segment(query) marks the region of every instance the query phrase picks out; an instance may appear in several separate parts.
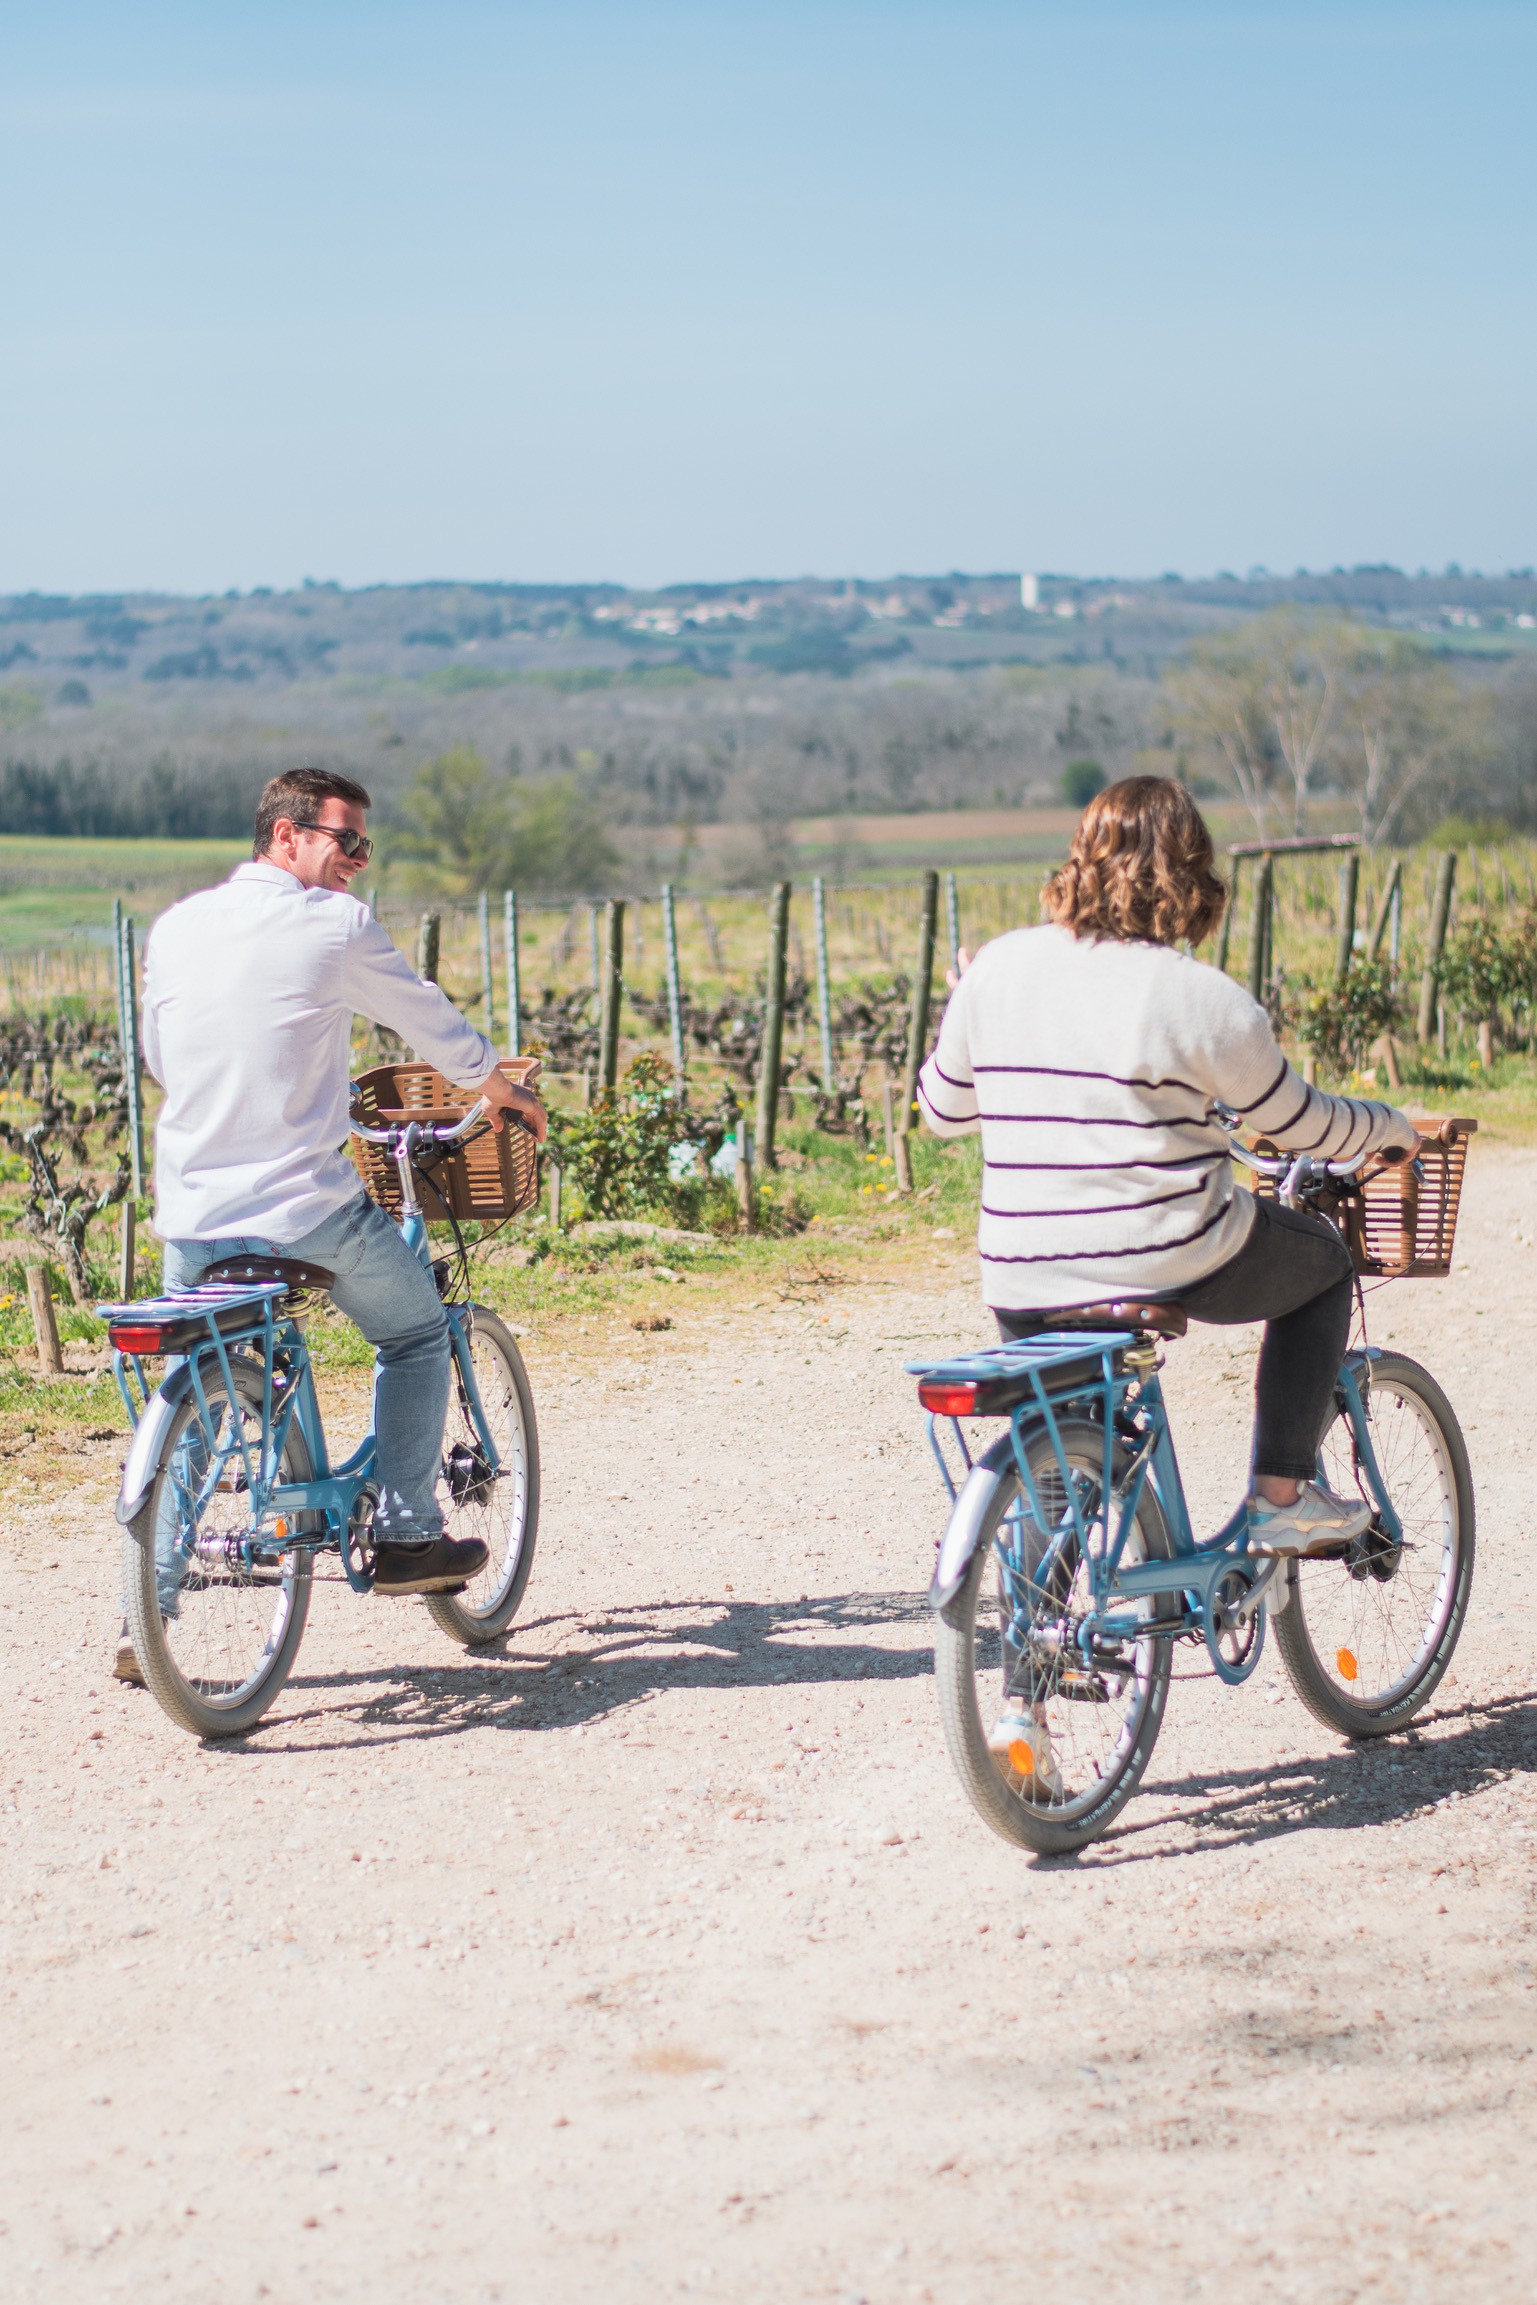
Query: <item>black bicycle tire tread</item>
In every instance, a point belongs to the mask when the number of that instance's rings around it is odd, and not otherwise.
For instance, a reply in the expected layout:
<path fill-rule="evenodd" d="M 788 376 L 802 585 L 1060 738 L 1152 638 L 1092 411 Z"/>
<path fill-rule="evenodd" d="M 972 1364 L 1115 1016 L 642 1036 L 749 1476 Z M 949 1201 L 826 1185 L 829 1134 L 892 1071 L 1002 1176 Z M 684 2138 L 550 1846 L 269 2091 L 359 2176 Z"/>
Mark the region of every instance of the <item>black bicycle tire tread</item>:
<path fill-rule="evenodd" d="M 976 1617 L 976 1589 L 985 1573 L 992 1548 L 988 1539 L 977 1546 L 954 1604 L 936 1621 L 935 1670 L 942 1728 L 950 1760 L 974 1809 L 1000 1838 L 1043 1856 L 1072 1854 L 1105 1835 L 1144 1777 L 1162 1725 L 1173 1664 L 1167 1640 L 1156 1643 L 1153 1692 L 1146 1723 L 1114 1784 L 1094 1810 L 1070 1824 L 1054 1823 L 1048 1814 L 1038 1815 L 1008 1797 L 977 1733 L 974 1672 L 971 1666 L 971 1633 Z M 1150 1547 L 1155 1536 L 1162 1550 L 1153 1557 L 1172 1557 L 1172 1545 L 1157 1498 L 1148 1492 L 1144 1501 L 1154 1520 L 1147 1534 Z M 1000 1488 L 1011 1479 L 1009 1467 L 999 1473 Z"/>
<path fill-rule="evenodd" d="M 520 1402 L 529 1450 L 529 1498 L 524 1539 L 515 1576 L 495 1610 L 483 1616 L 470 1613 L 452 1594 L 423 1596 L 429 1614 L 442 1632 L 461 1646 L 472 1649 L 491 1645 L 505 1633 L 521 1607 L 532 1571 L 537 1540 L 541 1493 L 538 1432 L 531 1384 L 515 1340 L 505 1323 L 489 1307 L 474 1307 L 476 1330 L 484 1328 L 507 1361 Z"/>
<path fill-rule="evenodd" d="M 185 1414 L 179 1411 L 169 1426 L 144 1507 L 124 1529 L 124 1584 L 130 1635 L 146 1686 L 175 1725 L 209 1743 L 246 1734 L 270 1711 L 291 1676 L 306 1627 L 312 1593 L 312 1559 L 306 1548 L 296 1558 L 294 1602 L 283 1641 L 266 1673 L 243 1704 L 236 1708 L 216 1707 L 197 1697 L 176 1669 L 165 1642 L 153 1569 L 155 1509 L 165 1462 L 185 1423 Z M 285 1446 L 294 1452 L 296 1478 L 308 1478 L 308 1456 L 301 1433 L 294 1427 Z M 248 1393 L 260 1398 L 260 1381 L 252 1374 Z M 233 1371 L 238 1390 L 243 1371 Z"/>
<path fill-rule="evenodd" d="M 1349 1703 L 1328 1680 L 1309 1638 L 1299 1597 L 1296 1563 L 1288 1567 L 1289 1603 L 1273 1620 L 1277 1643 L 1296 1695 L 1320 1725 L 1358 1741 L 1395 1734 L 1424 1710 L 1450 1667 L 1469 1609 L 1476 1548 L 1476 1513 L 1470 1462 L 1462 1430 L 1444 1390 L 1426 1368 L 1406 1355 L 1383 1353 L 1373 1366 L 1372 1379 L 1407 1380 L 1407 1389 L 1419 1392 L 1448 1446 L 1459 1513 L 1459 1557 L 1456 1592 L 1446 1626 L 1425 1669 L 1408 1692 L 1381 1710 Z"/>

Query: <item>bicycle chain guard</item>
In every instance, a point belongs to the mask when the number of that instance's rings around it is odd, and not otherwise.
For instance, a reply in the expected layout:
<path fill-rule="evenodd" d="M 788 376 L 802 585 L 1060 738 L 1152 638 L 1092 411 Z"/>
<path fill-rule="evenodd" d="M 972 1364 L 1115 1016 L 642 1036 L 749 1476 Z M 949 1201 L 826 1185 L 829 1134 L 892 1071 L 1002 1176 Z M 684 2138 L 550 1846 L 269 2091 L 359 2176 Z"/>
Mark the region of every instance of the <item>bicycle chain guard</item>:
<path fill-rule="evenodd" d="M 373 1589 L 376 1564 L 376 1545 L 374 1535 L 374 1518 L 378 1503 L 378 1492 L 366 1485 L 359 1490 L 353 1501 L 340 1546 L 342 1564 L 348 1583 L 355 1592 L 365 1596 Z"/>
<path fill-rule="evenodd" d="M 1263 1652 L 1267 1611 L 1262 1599 L 1246 1609 L 1245 1605 L 1258 1582 L 1236 1564 L 1215 1580 L 1210 1589 L 1202 1613 L 1202 1630 L 1208 1654 L 1217 1677 L 1228 1686 L 1238 1686 L 1253 1673 Z"/>

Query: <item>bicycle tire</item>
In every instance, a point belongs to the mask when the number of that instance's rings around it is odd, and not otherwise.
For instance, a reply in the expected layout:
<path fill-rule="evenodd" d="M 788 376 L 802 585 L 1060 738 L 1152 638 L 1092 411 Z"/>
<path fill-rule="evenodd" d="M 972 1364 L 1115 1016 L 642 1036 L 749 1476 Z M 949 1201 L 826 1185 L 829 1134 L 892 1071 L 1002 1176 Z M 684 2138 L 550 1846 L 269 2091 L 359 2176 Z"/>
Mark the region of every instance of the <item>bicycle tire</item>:
<path fill-rule="evenodd" d="M 453 1537 L 482 1536 L 491 1551 L 486 1569 L 459 1595 L 425 1595 L 427 1610 L 439 1627 L 460 1645 L 473 1648 L 493 1642 L 508 1628 L 521 1604 L 531 1573 L 536 1543 L 540 1496 L 538 1433 L 531 1388 L 517 1344 L 503 1322 L 490 1308 L 472 1306 L 471 1352 L 482 1402 L 504 1465 L 497 1482 L 511 1481 L 512 1510 L 499 1529 L 493 1503 L 501 1488 L 493 1490 L 489 1499 L 469 1495 L 455 1499 L 449 1466 L 454 1448 L 478 1445 L 455 1363 L 455 1391 L 444 1439 L 444 1472 L 438 1488 L 446 1533 Z M 497 1544 L 498 1533 L 505 1539 L 510 1528 L 513 1541 Z"/>
<path fill-rule="evenodd" d="M 1370 1363 L 1367 1405 L 1378 1463 L 1404 1527 L 1405 1547 L 1384 1576 L 1371 1569 L 1372 1533 L 1344 1558 L 1289 1562 L 1286 1604 L 1273 1620 L 1277 1641 L 1296 1694 L 1322 1724 L 1355 1739 L 1391 1735 L 1425 1707 L 1449 1666 L 1466 1617 L 1475 1557 L 1475 1509 L 1471 1471 L 1463 1435 L 1445 1394 L 1428 1372 L 1404 1355 L 1385 1353 Z M 1341 1411 L 1327 1429 L 1319 1456 L 1325 1479 L 1344 1494 L 1354 1493 L 1349 1427 Z M 1423 1618 L 1405 1668 L 1382 1682 L 1390 1643 L 1402 1651 L 1415 1614 Z M 1441 1558 L 1429 1559 L 1439 1520 Z M 1403 1627 L 1388 1623 L 1394 1602 Z M 1424 1594 L 1434 1567 L 1434 1584 L 1427 1601 Z"/>
<path fill-rule="evenodd" d="M 1042 1855 L 1066 1854 L 1102 1836 L 1135 1790 L 1148 1764 L 1162 1723 L 1172 1668 L 1168 1640 L 1154 1638 L 1137 1643 L 1140 1697 L 1131 1734 L 1118 1745 L 1112 1773 L 1097 1780 L 1089 1793 L 1058 1806 L 1028 1801 L 990 1752 L 979 1702 L 979 1616 L 999 1526 L 1022 1492 L 1018 1471 L 1011 1466 L 1001 1470 L 982 1524 L 982 1534 L 959 1592 L 939 1618 L 936 1629 L 936 1672 L 942 1724 L 950 1759 L 975 1810 L 1000 1837 Z M 1088 1420 L 1060 1420 L 1060 1442 L 1070 1465 L 1099 1477 L 1103 1469 L 1103 1430 Z M 1170 1558 L 1173 1548 L 1162 1511 L 1152 1487 L 1144 1486 L 1136 1527 L 1148 1558 Z M 1042 1501 L 1060 1477 L 1048 1437 L 1040 1432 L 1026 1450 Z M 1166 1613 L 1161 1602 L 1143 1604 L 1152 1613 Z M 1126 1460 L 1117 1452 L 1117 1471 Z"/>
<path fill-rule="evenodd" d="M 240 1498 L 243 1485 L 221 1482 L 206 1500 L 169 1615 L 169 1554 L 156 1541 L 187 1520 L 176 1501 L 179 1453 L 204 1447 L 197 1401 L 189 1397 L 176 1413 L 167 1431 L 145 1505 L 124 1530 L 124 1583 L 130 1634 L 147 1685 L 171 1720 L 204 1741 L 246 1734 L 279 1697 L 296 1661 L 310 1606 L 312 1559 L 307 1546 L 283 1554 L 280 1574 L 239 1569 L 227 1544 L 222 1560 L 205 1526 L 219 1498 Z M 213 1646 L 205 1625 L 202 1647 L 205 1670 L 199 1674 L 186 1671 L 200 1645 L 198 1626 L 189 1621 L 188 1600 L 221 1595 L 200 1613 L 200 1620 L 223 1614 L 225 1658 L 234 1657 L 236 1644 L 255 1659 L 251 1670 L 219 1693 L 212 1692 L 232 1674 L 209 1669 Z M 261 1432 L 262 1372 L 235 1360 L 231 1376 L 244 1413 Z M 285 1440 L 281 1477 L 297 1481 L 310 1478 L 310 1459 L 296 1421 Z M 229 1399 L 221 1371 L 204 1370 L 204 1393 L 212 1412 Z M 257 1648 L 262 1618 L 270 1610 L 272 1621 Z M 236 1501 L 227 1517 L 238 1524 L 244 1510 Z M 278 1596 L 270 1605 L 254 1598 L 264 1592 Z M 244 1632 L 234 1622 L 238 1611 L 246 1617 Z"/>

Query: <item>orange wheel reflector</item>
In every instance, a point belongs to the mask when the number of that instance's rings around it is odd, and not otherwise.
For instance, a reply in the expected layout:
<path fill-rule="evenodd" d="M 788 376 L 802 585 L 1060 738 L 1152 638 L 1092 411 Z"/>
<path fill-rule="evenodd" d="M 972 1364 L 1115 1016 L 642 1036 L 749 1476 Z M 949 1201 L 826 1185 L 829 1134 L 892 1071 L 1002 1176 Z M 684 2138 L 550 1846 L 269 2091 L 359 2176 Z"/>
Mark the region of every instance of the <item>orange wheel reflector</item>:
<path fill-rule="evenodd" d="M 1359 1668 L 1356 1656 L 1348 1649 L 1342 1648 L 1337 1651 L 1336 1660 L 1337 1668 L 1342 1678 L 1348 1682 L 1353 1682 L 1358 1678 Z"/>
<path fill-rule="evenodd" d="M 1008 1748 L 1008 1757 L 1011 1767 L 1021 1776 L 1033 1775 L 1035 1768 L 1035 1756 L 1029 1743 L 1022 1739 L 1015 1739 Z"/>

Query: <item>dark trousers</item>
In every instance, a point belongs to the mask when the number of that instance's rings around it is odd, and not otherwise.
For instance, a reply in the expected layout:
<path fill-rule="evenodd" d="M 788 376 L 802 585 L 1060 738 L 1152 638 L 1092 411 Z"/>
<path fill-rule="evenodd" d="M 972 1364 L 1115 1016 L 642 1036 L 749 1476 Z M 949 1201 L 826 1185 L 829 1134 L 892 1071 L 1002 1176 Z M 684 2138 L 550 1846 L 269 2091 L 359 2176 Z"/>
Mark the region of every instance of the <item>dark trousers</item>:
<path fill-rule="evenodd" d="M 1315 1476 L 1318 1447 L 1332 1406 L 1335 1384 L 1349 1337 L 1352 1300 L 1352 1265 L 1340 1233 L 1323 1220 L 1260 1198 L 1248 1242 L 1227 1264 L 1180 1293 L 1178 1300 L 1193 1319 L 1218 1326 L 1265 1321 L 1256 1381 L 1254 1473 L 1303 1481 Z M 1040 1314 L 1015 1314 L 996 1312 L 1000 1333 L 1007 1339 L 1040 1329 Z"/>

